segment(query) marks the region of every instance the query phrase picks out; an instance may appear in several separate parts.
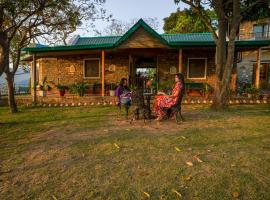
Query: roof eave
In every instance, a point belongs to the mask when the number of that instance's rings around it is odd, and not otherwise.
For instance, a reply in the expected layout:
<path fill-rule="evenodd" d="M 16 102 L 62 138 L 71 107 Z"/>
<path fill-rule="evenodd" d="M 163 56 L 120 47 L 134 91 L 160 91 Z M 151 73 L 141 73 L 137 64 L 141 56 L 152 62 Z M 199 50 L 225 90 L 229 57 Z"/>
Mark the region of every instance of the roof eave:
<path fill-rule="evenodd" d="M 25 48 L 22 50 L 29 53 L 33 53 L 50 52 L 67 51 L 85 50 L 94 50 L 109 49 L 114 48 L 114 45 L 112 44 L 105 44 L 101 45 L 87 45 L 69 46 L 59 46 L 53 47 L 35 48 Z"/>

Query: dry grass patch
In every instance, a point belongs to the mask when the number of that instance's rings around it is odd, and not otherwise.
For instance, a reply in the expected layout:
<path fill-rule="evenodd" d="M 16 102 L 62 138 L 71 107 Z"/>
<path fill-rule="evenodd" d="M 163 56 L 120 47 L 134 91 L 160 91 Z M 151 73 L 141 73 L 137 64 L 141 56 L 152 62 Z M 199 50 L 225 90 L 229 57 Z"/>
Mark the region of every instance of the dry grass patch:
<path fill-rule="evenodd" d="M 7 108 L 0 112 L 0 169 L 0 199 L 193 199 L 270 199 L 269 189 L 270 185 L 270 123 L 270 108 L 266 105 L 259 106 L 235 106 L 222 113 L 214 112 L 203 106 L 184 106 L 183 114 L 187 121 L 178 125 L 173 120 L 159 123 L 152 121 L 145 124 L 141 121 L 136 122 L 131 125 L 124 119 L 116 120 L 116 108 L 108 107 L 56 108 L 21 108 L 21 113 L 14 115 L 9 114 Z"/>

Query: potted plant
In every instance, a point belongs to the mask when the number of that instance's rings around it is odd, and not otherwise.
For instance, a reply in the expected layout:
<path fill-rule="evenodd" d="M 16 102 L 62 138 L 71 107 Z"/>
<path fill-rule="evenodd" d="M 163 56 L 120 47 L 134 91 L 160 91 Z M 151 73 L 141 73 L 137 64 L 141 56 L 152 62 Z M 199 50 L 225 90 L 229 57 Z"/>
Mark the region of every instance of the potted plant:
<path fill-rule="evenodd" d="M 234 92 L 231 88 L 228 88 L 227 91 L 227 95 L 229 99 L 232 99 Z"/>
<path fill-rule="evenodd" d="M 51 90 L 51 86 L 49 85 L 47 81 L 47 77 L 43 77 L 45 78 L 43 79 L 42 83 L 38 84 L 36 87 L 36 88 L 38 91 L 38 95 L 42 97 L 45 97 L 46 95 L 46 91 L 50 91 Z"/>
<path fill-rule="evenodd" d="M 71 85 L 69 88 L 70 92 L 74 94 L 78 94 L 80 97 L 84 96 L 84 95 L 86 91 L 87 90 L 89 89 L 89 85 L 85 83 L 78 83 Z"/>
<path fill-rule="evenodd" d="M 66 91 L 68 88 L 67 86 L 61 85 L 60 84 L 56 85 L 57 88 L 60 96 L 63 97 L 64 96 Z"/>
<path fill-rule="evenodd" d="M 110 84 L 110 88 L 109 92 L 110 96 L 115 96 L 115 91 L 116 85 L 113 83 Z"/>
<path fill-rule="evenodd" d="M 254 85 L 250 85 L 250 86 L 246 88 L 246 92 L 248 96 L 248 98 L 256 97 L 256 96 L 259 92 L 259 91 Z"/>
<path fill-rule="evenodd" d="M 212 91 L 210 86 L 206 83 L 205 85 L 204 83 L 204 87 L 201 91 L 204 96 L 205 99 L 208 100 L 210 95 Z"/>

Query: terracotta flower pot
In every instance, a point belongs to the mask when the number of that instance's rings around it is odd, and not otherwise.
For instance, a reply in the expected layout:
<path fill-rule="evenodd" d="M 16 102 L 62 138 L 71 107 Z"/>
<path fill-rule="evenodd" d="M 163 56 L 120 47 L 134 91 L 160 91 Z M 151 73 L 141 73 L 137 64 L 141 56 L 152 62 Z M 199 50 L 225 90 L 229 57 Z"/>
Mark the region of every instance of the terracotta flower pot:
<path fill-rule="evenodd" d="M 111 96 L 115 96 L 115 91 L 113 90 L 109 90 L 110 97 Z"/>
<path fill-rule="evenodd" d="M 204 96 L 206 100 L 208 100 L 210 95 L 209 93 L 206 93 Z"/>
<path fill-rule="evenodd" d="M 59 90 L 59 94 L 62 98 L 65 94 L 65 90 Z"/>
<path fill-rule="evenodd" d="M 43 90 L 39 90 L 38 93 L 39 96 L 42 97 L 46 97 L 46 91 Z"/>

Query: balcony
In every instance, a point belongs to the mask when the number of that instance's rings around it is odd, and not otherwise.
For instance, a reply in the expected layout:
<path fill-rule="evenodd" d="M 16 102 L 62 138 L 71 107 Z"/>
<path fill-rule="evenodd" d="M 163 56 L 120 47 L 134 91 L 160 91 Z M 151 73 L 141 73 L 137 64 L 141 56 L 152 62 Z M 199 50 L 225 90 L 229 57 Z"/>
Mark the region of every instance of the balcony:
<path fill-rule="evenodd" d="M 253 33 L 240 33 L 238 37 L 238 40 L 270 40 L 270 32 L 255 32 L 257 33 L 251 32 Z"/>

